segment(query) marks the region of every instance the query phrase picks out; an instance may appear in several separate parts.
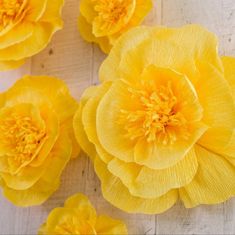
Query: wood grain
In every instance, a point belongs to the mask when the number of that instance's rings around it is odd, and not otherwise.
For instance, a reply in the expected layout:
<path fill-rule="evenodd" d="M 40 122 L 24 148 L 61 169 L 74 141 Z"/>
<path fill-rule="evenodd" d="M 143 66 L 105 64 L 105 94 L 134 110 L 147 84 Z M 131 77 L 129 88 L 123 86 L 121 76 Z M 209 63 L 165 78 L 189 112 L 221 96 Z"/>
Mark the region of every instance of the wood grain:
<path fill-rule="evenodd" d="M 82 156 L 78 159 L 70 162 L 63 174 L 61 185 L 60 189 L 42 206 L 23 209 L 14 207 L 0 195 L 0 234 L 36 234 L 39 226 L 44 221 L 51 209 L 63 205 L 64 200 L 69 196 L 77 192 L 82 192 L 89 196 L 99 213 L 105 213 L 124 220 L 128 226 L 130 234 L 235 234 L 235 199 L 229 201 L 223 204 L 214 206 L 201 206 L 194 209 L 186 210 L 180 202 L 173 208 L 164 214 L 155 216 L 137 215 L 129 215 L 115 208 L 106 202 L 102 197 L 100 190 L 100 184 L 95 174 L 91 163 L 86 156 Z M 77 29 L 77 20 L 79 0 L 67 0 L 63 12 L 63 16 L 65 23 L 64 29 L 56 34 L 49 46 L 42 52 L 28 61 L 26 65 L 19 69 L 11 72 L 0 73 L 0 92 L 6 89 L 10 86 L 20 77 L 25 74 L 31 74 L 36 75 L 45 74 L 59 77 L 65 81 L 69 87 L 73 96 L 78 99 L 85 88 L 98 82 L 98 70 L 101 63 L 105 57 L 96 46 L 87 43 L 82 40 Z M 145 21 L 145 24 L 154 25 L 178 26 L 189 23 L 200 23 L 207 27 L 218 35 L 220 41 L 220 45 L 219 49 L 221 54 L 231 55 L 235 56 L 235 0 L 154 0 L 155 7 Z"/>

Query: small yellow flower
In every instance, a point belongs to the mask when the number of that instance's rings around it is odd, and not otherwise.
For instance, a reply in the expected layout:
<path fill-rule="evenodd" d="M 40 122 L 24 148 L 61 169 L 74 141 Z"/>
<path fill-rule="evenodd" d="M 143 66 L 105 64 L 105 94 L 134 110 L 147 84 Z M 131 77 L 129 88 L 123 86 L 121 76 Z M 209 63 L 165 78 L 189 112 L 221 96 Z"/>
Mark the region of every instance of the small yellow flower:
<path fill-rule="evenodd" d="M 80 14 L 78 22 L 80 32 L 82 36 L 86 41 L 91 42 L 97 43 L 104 52 L 108 54 L 114 43 L 120 36 L 122 34 L 131 28 L 138 25 L 142 22 L 144 18 L 152 8 L 152 0 L 81 0 L 80 5 Z"/>
<path fill-rule="evenodd" d="M 86 235 L 127 235 L 127 230 L 125 225 L 122 221 L 113 219 L 107 216 L 103 215 L 98 216 L 95 210 L 89 201 L 87 197 L 81 194 L 77 194 L 67 199 L 63 208 L 55 208 L 49 215 L 45 224 L 43 224 L 39 230 L 39 235 L 63 235 L 67 234 Z"/>
<path fill-rule="evenodd" d="M 78 111 L 74 117 L 74 125 L 76 137 L 82 148 L 94 161 L 95 169 L 101 181 L 103 194 L 108 201 L 117 207 L 125 211 L 134 213 L 138 212 L 151 214 L 160 213 L 172 207 L 178 199 L 182 200 L 186 207 L 192 207 L 202 204 L 213 204 L 222 202 L 235 195 L 235 141 L 234 137 L 235 125 L 235 107 L 234 103 L 235 95 L 235 58 L 229 57 L 219 58 L 217 51 L 217 38 L 211 33 L 198 25 L 190 25 L 178 29 L 151 27 L 138 27 L 131 30 L 122 36 L 115 45 L 101 67 L 100 72 L 101 85 L 88 88 L 82 96 Z"/>
<path fill-rule="evenodd" d="M 63 23 L 61 17 L 61 11 L 64 0 L 0 0 L 0 70 L 7 70 L 16 68 L 22 65 L 26 58 L 30 57 L 36 54 L 46 47 L 55 32 L 63 27 Z"/>
<path fill-rule="evenodd" d="M 78 106 L 77 102 L 71 97 L 65 84 L 61 81 L 55 78 L 43 76 L 26 76 L 15 83 L 14 86 L 4 93 L 0 94 L 0 184 L 3 190 L 5 197 L 17 206 L 29 206 L 41 204 L 58 188 L 60 175 L 70 158 L 78 155 L 79 149 L 74 136 L 72 124 L 72 119 Z"/>

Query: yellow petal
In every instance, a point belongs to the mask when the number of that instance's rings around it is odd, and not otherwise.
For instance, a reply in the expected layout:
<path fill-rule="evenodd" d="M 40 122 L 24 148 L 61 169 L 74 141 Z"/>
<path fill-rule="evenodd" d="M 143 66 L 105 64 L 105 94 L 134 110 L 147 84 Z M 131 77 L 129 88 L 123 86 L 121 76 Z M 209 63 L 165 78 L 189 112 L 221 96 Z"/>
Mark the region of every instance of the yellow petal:
<path fill-rule="evenodd" d="M 101 49 L 104 53 L 108 54 L 112 46 L 111 45 L 108 38 L 106 37 L 100 37 L 96 38 L 92 33 L 92 28 L 91 26 L 81 14 L 78 19 L 78 27 L 81 35 L 84 39 L 85 40 L 89 42 L 93 42 L 99 45 Z"/>
<path fill-rule="evenodd" d="M 46 181 L 40 180 L 32 187 L 26 190 L 14 190 L 7 187 L 3 187 L 3 192 L 4 196 L 16 206 L 25 207 L 33 206 L 42 204 L 44 202 L 57 190 L 59 185 L 59 181 L 58 179 L 54 179 L 54 183 L 52 184 L 47 183 Z"/>
<path fill-rule="evenodd" d="M 25 18 L 24 19 L 25 21 L 29 21 L 34 22 L 39 20 L 43 14 L 46 9 L 47 3 L 48 2 L 50 2 L 50 0 L 39 0 L 41 1 L 33 0 L 28 0 L 27 3 L 27 4 L 29 7 L 29 11 L 27 13 Z"/>
<path fill-rule="evenodd" d="M 56 25 L 61 27 L 63 24 L 63 22 L 61 18 L 62 10 L 62 8 L 64 4 L 64 0 L 47 0 L 47 3 L 46 8 L 41 18 L 40 17 L 40 22 L 46 22 L 54 24 L 56 27 Z M 37 0 L 33 0 L 35 1 Z"/>
<path fill-rule="evenodd" d="M 119 117 L 120 111 L 120 107 L 116 98 L 122 95 L 122 89 L 115 89 L 114 83 L 109 90 L 104 96 L 100 102 L 97 111 L 96 116 L 97 114 L 96 121 L 96 126 L 98 138 L 102 146 L 107 152 L 116 157 L 126 162 L 134 162 L 134 155 L 133 150 L 135 143 L 125 137 L 126 131 L 122 128 L 120 126 L 117 122 Z M 109 115 L 106 114 L 108 109 Z"/>
<path fill-rule="evenodd" d="M 112 157 L 111 155 L 107 153 L 101 145 L 97 135 L 96 126 L 96 114 L 99 103 L 103 96 L 111 86 L 111 83 L 107 82 L 108 83 L 104 83 L 100 86 L 96 87 L 96 89 L 93 93 L 93 96 L 88 100 L 84 106 L 82 113 L 82 121 L 84 128 L 86 134 L 90 142 L 92 142 L 95 146 L 96 151 L 105 162 L 108 158 L 109 161 Z"/>
<path fill-rule="evenodd" d="M 76 223 L 78 219 L 77 217 L 76 219 L 76 214 L 74 210 L 72 210 L 69 208 L 63 208 L 59 207 L 52 210 L 47 219 L 47 224 L 46 226 L 47 234 L 62 234 L 56 231 L 60 224 L 64 224 L 73 218 L 73 223 Z"/>
<path fill-rule="evenodd" d="M 102 38 L 97 38 L 96 41 L 96 43 L 98 43 L 100 47 L 101 50 L 106 54 L 108 54 L 110 51 L 112 47 L 112 46 L 108 38 L 104 37 L 100 37 Z"/>
<path fill-rule="evenodd" d="M 209 151 L 202 147 L 198 145 L 195 148 L 195 152 L 197 156 L 199 164 L 198 172 L 192 182 L 180 190 L 180 197 L 184 203 L 186 207 L 194 207 L 200 204 L 214 204 L 223 202 L 231 197 L 235 195 L 235 180 L 234 182 L 235 174 L 235 168 L 222 156 Z"/>
<path fill-rule="evenodd" d="M 121 59 L 129 50 L 133 49 L 140 43 L 144 40 L 146 40 L 150 35 L 150 29 L 146 29 L 143 27 L 135 27 L 126 33 L 122 35 L 113 48 L 110 52 L 109 56 L 107 57 L 101 65 L 99 72 L 99 77 L 100 81 L 116 80 L 117 79 L 121 78 L 119 71 L 119 66 L 118 68 Z"/>
<path fill-rule="evenodd" d="M 47 234 L 74 234 L 76 231 L 76 234 L 94 234 L 94 230 L 92 222 L 90 221 L 83 220 L 83 218 L 82 211 L 77 210 L 79 209 L 64 208 L 55 208 L 49 215 L 47 220 L 46 229 Z"/>
<path fill-rule="evenodd" d="M 82 114 L 82 121 L 84 128 L 85 131 L 90 142 L 91 142 L 96 145 L 97 144 L 99 144 L 99 141 L 97 136 L 96 125 L 96 114 L 99 103 L 102 98 L 109 89 L 111 85 L 112 84 L 108 82 L 106 83 L 105 83 L 100 86 L 98 86 L 92 97 L 88 100 L 84 106 Z"/>
<path fill-rule="evenodd" d="M 153 7 L 153 1 L 151 0 L 136 0 L 136 7 L 131 19 L 127 27 L 134 26 L 138 25 L 138 24 L 142 23 L 142 22 L 144 18 L 149 12 Z"/>
<path fill-rule="evenodd" d="M 84 92 L 82 97 L 80 101 L 79 107 L 74 117 L 73 121 L 73 125 L 76 139 L 84 152 L 93 159 L 94 159 L 96 155 L 96 151 L 94 145 L 89 141 L 85 132 L 84 127 L 82 121 L 82 116 L 83 108 L 87 101 L 91 98 L 93 94 L 96 90 L 96 87 L 90 87 Z"/>
<path fill-rule="evenodd" d="M 114 160 L 114 156 L 111 155 L 106 151 L 104 149 L 100 144 L 101 143 L 97 144 L 96 143 L 96 147 L 95 145 L 97 153 L 103 162 L 104 161 L 106 163 L 110 162 L 113 158 Z"/>
<path fill-rule="evenodd" d="M 13 175 L 6 173 L 0 173 L 0 174 L 2 178 L 6 184 L 6 186 L 12 189 L 17 190 L 26 190 L 30 188 L 38 181 L 45 170 L 45 165 L 41 165 L 41 166 L 36 168 L 28 166 L 19 171 L 19 173 L 15 175 Z"/>
<path fill-rule="evenodd" d="M 202 63 L 197 65 L 199 66 L 201 73 L 201 77 L 200 77 L 196 86 L 200 102 L 204 110 L 204 114 L 203 121 L 210 127 L 200 140 L 199 143 L 208 149 L 223 154 L 234 156 L 234 139 L 235 117 L 235 107 L 233 98 L 231 90 L 228 83 L 224 78 L 222 73 L 218 72 L 215 68 L 210 65 L 206 63 Z"/>
<path fill-rule="evenodd" d="M 68 121 L 64 123 L 64 129 L 68 131 L 68 133 L 72 146 L 71 160 L 72 159 L 77 158 L 81 150 L 81 149 L 76 139 L 73 127 L 73 119 L 69 119 Z"/>
<path fill-rule="evenodd" d="M 25 40 L 31 36 L 33 32 L 33 24 L 31 23 L 25 22 L 15 27 L 10 31 L 2 36 L 0 36 L 0 49 L 4 49 L 5 48 L 21 42 Z"/>
<path fill-rule="evenodd" d="M 144 68 L 151 64 L 153 64 L 158 67 L 164 67 L 172 69 L 187 75 L 191 79 L 196 80 L 198 73 L 195 62 L 198 60 L 205 60 L 217 67 L 218 69 L 222 70 L 222 65 L 220 59 L 217 54 L 217 39 L 214 34 L 209 32 L 200 26 L 194 25 L 189 25 L 176 29 L 171 28 L 149 27 L 140 27 L 132 29 L 118 40 L 109 56 L 104 62 L 100 70 L 100 81 L 117 79 L 123 73 L 128 76 L 133 78 L 140 75 Z"/>
<path fill-rule="evenodd" d="M 20 87 L 14 86 L 8 90 L 5 94 L 6 99 L 5 100 L 5 104 L 4 104 L 6 107 L 11 106 L 13 106 L 24 103 L 33 104 L 37 107 L 47 107 L 52 108 L 52 105 L 47 97 L 42 95 L 40 92 L 34 89 L 27 87 Z"/>
<path fill-rule="evenodd" d="M 29 87 L 38 91 L 44 96 L 48 98 L 52 104 L 53 108 L 57 115 L 61 123 L 62 123 L 67 120 L 72 118 L 74 114 L 78 107 L 78 104 L 76 100 L 72 97 L 68 88 L 64 82 L 58 78 L 46 76 L 24 76 L 23 78 L 17 81 L 14 85 L 12 89 L 14 89 L 14 87 L 19 88 Z M 53 87 L 53 89 L 50 88 Z"/>
<path fill-rule="evenodd" d="M 80 3 L 80 11 L 82 15 L 86 20 L 88 22 L 91 24 L 93 20 L 97 15 L 97 12 L 95 12 L 94 7 L 94 2 L 93 4 L 92 0 L 81 0 Z"/>
<path fill-rule="evenodd" d="M 46 124 L 46 128 L 47 138 L 43 146 L 39 152 L 37 156 L 30 164 L 30 166 L 35 167 L 39 166 L 44 162 L 54 145 L 58 137 L 59 133 L 59 121 L 54 111 L 44 106 L 41 111 L 41 115 Z"/>
<path fill-rule="evenodd" d="M 5 102 L 5 93 L 0 93 L 0 108 L 2 108 L 4 106 Z"/>
<path fill-rule="evenodd" d="M 98 235 L 114 235 L 121 234 L 123 235 L 128 234 L 127 229 L 125 225 L 122 221 L 113 219 L 107 216 L 103 215 L 102 215 L 98 217 L 97 220 L 95 227 L 97 234 Z"/>
<path fill-rule="evenodd" d="M 113 35 L 110 35 L 109 38 L 111 42 L 113 45 L 120 36 L 121 35 L 131 28 L 141 24 L 145 17 L 153 7 L 153 3 L 152 0 L 136 0 L 136 3 L 135 10 L 127 25 L 124 26 L 121 31 Z"/>
<path fill-rule="evenodd" d="M 178 194 L 177 190 L 172 190 L 167 193 L 164 196 L 152 199 L 149 199 L 138 197 L 131 195 L 127 188 L 123 185 L 119 179 L 111 174 L 107 169 L 105 164 L 97 157 L 95 161 L 95 169 L 97 174 L 101 181 L 103 195 L 105 199 L 118 208 L 130 213 L 135 213 L 154 214 L 161 213 L 167 210 L 173 206 L 176 202 L 178 198 Z"/>
<path fill-rule="evenodd" d="M 149 143 L 144 139 L 140 139 L 135 146 L 134 150 L 135 158 L 135 162 L 141 165 L 144 165 L 152 169 L 163 169 L 172 166 L 184 158 L 188 154 L 190 150 L 196 142 L 208 128 L 206 125 L 200 123 L 191 128 L 190 132 L 195 134 L 187 140 L 179 140 L 174 143 L 176 144 L 169 145 L 163 146 L 165 145 L 160 145 L 156 143 Z"/>
<path fill-rule="evenodd" d="M 22 42 L 19 43 L 0 50 L 0 61 L 4 60 L 8 61 L 9 60 L 20 60 L 24 58 L 29 57 L 37 53 L 46 47 L 50 40 L 51 40 L 52 36 L 57 30 L 61 28 L 61 24 L 56 27 L 53 26 L 49 23 L 43 22 L 41 23 L 36 23 L 34 29 L 32 36 Z"/>
<path fill-rule="evenodd" d="M 235 125 L 235 106 L 233 100 L 231 91 L 228 82 L 224 79 L 223 74 L 218 71 L 215 67 L 206 62 L 198 64 L 201 75 L 195 87 L 197 91 L 199 98 L 201 104 L 204 110 L 204 122 L 209 125 L 213 127 L 223 126 L 224 127 L 233 128 Z"/>
<path fill-rule="evenodd" d="M 86 196 L 82 194 L 76 194 L 67 199 L 64 206 L 67 208 L 76 209 L 77 211 L 80 215 L 79 217 L 82 219 L 91 221 L 94 225 L 96 221 L 96 211 Z"/>
<path fill-rule="evenodd" d="M 80 15 L 79 14 L 78 21 L 78 25 L 79 31 L 81 35 L 86 41 L 90 42 L 94 42 L 96 41 L 95 37 L 92 33 L 92 28 L 91 26 L 87 21 L 84 16 Z"/>
<path fill-rule="evenodd" d="M 171 167 L 165 169 L 159 170 L 155 170 L 132 163 L 125 163 L 117 159 L 113 159 L 108 165 L 108 169 L 115 175 L 122 180 L 123 184 L 127 187 L 132 195 L 147 198 L 155 198 L 161 196 L 165 194 L 170 190 L 179 188 L 186 185 L 191 182 L 195 175 L 197 171 L 198 166 L 197 159 L 193 148 L 180 162 L 175 165 Z"/>
<path fill-rule="evenodd" d="M 70 159 L 72 152 L 72 148 L 71 141 L 68 136 L 68 134 L 65 130 L 61 129 L 61 131 L 60 135 L 52 149 L 49 154 L 46 160 L 46 168 L 42 175 L 40 179 L 47 182 L 51 184 L 53 184 L 54 180 L 60 177 L 66 165 Z"/>
<path fill-rule="evenodd" d="M 0 71 L 7 71 L 13 69 L 19 68 L 21 66 L 25 63 L 25 60 L 20 60 L 16 61 L 12 60 L 13 61 L 8 60 L 10 61 L 0 61 Z"/>

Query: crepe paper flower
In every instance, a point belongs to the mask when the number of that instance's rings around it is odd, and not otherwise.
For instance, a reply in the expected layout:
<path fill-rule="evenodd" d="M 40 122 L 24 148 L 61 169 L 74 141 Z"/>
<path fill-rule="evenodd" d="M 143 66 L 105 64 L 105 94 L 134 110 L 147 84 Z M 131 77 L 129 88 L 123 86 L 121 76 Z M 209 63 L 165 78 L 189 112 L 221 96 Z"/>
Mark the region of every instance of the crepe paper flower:
<path fill-rule="evenodd" d="M 16 82 L 14 86 L 4 93 L 0 94 L 0 185 L 2 188 L 4 196 L 15 205 L 24 207 L 28 206 L 39 205 L 45 201 L 58 189 L 60 181 L 60 176 L 70 158 L 78 155 L 79 149 L 73 132 L 72 121 L 74 114 L 78 107 L 77 102 L 71 97 L 68 89 L 64 83 L 58 79 L 52 77 L 42 76 L 26 76 Z"/>
<path fill-rule="evenodd" d="M 140 24 L 148 13 L 149 13 L 153 5 L 152 0 L 80 0 L 80 15 L 78 19 L 78 24 L 79 30 L 82 36 L 85 40 L 89 42 L 93 42 L 99 45 L 101 49 L 104 53 L 108 53 L 117 39 L 125 32 L 131 28 Z"/>
<path fill-rule="evenodd" d="M 87 235 L 127 235 L 127 229 L 125 225 L 122 221 L 110 218 L 110 217 L 103 215 L 98 216 L 95 209 L 93 207 L 86 196 L 82 194 L 75 194 L 68 199 L 65 203 L 64 207 L 54 208 L 56 209 L 52 210 L 47 219 L 46 223 L 43 224 L 39 230 L 39 235 L 62 235 L 66 234 Z"/>
<path fill-rule="evenodd" d="M 75 135 L 83 150 L 93 158 L 96 172 L 101 181 L 103 195 L 113 205 L 127 212 L 152 214 L 164 212 L 175 204 L 178 199 L 182 200 L 185 206 L 189 208 L 202 204 L 214 204 L 222 202 L 235 195 L 235 107 L 234 103 L 235 93 L 235 58 L 229 57 L 221 58 L 217 52 L 217 37 L 200 26 L 194 25 L 189 25 L 181 28 L 139 27 L 132 29 L 121 37 L 112 49 L 110 54 L 101 66 L 100 73 L 101 85 L 89 88 L 84 94 L 79 105 L 79 109 L 74 117 Z"/>
<path fill-rule="evenodd" d="M 61 17 L 61 11 L 64 1 L 65 0 L 0 0 L 0 71 L 14 69 L 22 65 L 26 58 L 30 57 L 38 53 L 47 46 L 55 32 L 62 28 L 63 24 Z"/>

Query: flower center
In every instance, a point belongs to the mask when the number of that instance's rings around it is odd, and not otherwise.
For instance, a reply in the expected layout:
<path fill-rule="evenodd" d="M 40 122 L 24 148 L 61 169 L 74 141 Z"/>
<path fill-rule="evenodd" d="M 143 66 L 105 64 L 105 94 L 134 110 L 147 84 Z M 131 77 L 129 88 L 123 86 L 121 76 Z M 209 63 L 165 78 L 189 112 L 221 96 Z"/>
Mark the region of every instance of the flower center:
<path fill-rule="evenodd" d="M 112 34 L 117 32 L 128 23 L 135 9 L 135 0 L 91 0 L 96 3 L 95 4 L 94 9 L 97 13 L 97 16 L 94 21 L 94 33 L 98 36 L 103 36 L 106 34 Z"/>
<path fill-rule="evenodd" d="M 0 129 L 4 137 L 4 141 L 7 146 L 12 150 L 13 157 L 9 157 L 9 162 L 10 166 L 15 166 L 16 168 L 29 161 L 30 161 L 41 144 L 46 137 L 46 129 L 41 129 L 37 128 L 30 117 L 21 116 L 13 112 L 9 117 L 2 121 Z"/>
<path fill-rule="evenodd" d="M 156 141 L 165 144 L 163 145 L 172 144 L 179 138 L 187 139 L 189 137 L 189 133 L 187 129 L 187 121 L 184 116 L 181 112 L 177 111 L 178 103 L 177 98 L 174 94 L 172 88 L 171 82 L 168 82 L 167 86 L 161 86 L 157 89 L 153 90 L 154 84 L 151 90 L 151 84 L 148 84 L 148 90 L 146 90 L 135 88 L 129 88 L 128 90 L 130 94 L 131 99 L 134 100 L 136 108 L 133 110 L 129 110 L 121 109 L 121 122 L 124 126 L 128 137 L 133 140 L 141 138 L 146 138 L 148 142 L 152 142 Z"/>
<path fill-rule="evenodd" d="M 130 1 L 126 0 L 92 0 L 98 3 L 97 4 L 95 7 L 95 11 L 97 11 L 100 17 L 102 17 L 104 21 L 109 22 L 112 24 L 116 23 L 119 19 L 123 17 L 127 14 L 128 6 L 130 4 Z M 129 4 L 128 3 L 129 1 Z"/>
<path fill-rule="evenodd" d="M 0 30 L 1 30 L 6 27 L 9 23 L 14 21 L 18 19 L 17 18 L 19 14 L 21 11 L 24 1 L 25 0 L 0 0 Z"/>

